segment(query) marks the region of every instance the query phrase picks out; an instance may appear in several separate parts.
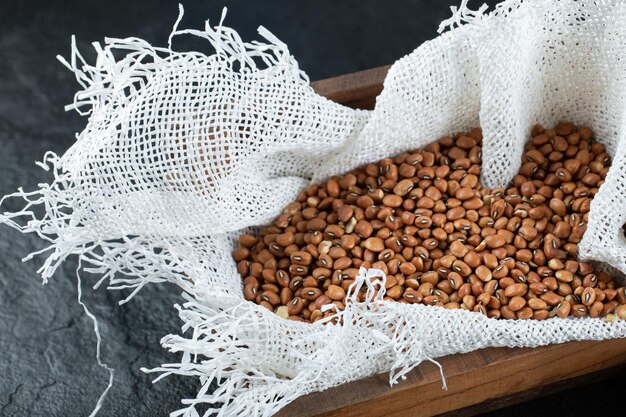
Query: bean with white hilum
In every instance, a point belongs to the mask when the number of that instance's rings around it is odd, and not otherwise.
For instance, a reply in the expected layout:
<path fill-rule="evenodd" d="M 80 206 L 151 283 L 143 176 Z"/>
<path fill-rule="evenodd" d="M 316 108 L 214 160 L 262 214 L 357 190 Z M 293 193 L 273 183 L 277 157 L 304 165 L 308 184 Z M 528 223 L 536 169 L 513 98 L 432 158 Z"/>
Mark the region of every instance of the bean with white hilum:
<path fill-rule="evenodd" d="M 346 294 L 360 267 L 380 269 L 387 275 L 385 300 L 409 304 L 420 303 L 440 308 L 465 309 L 497 319 L 546 319 L 550 317 L 587 316 L 626 319 L 626 289 L 618 286 L 610 275 L 576 259 L 578 245 L 586 229 L 590 204 L 604 181 L 611 161 L 602 144 L 594 142 L 592 130 L 561 122 L 553 129 L 534 126 L 522 157 L 521 168 L 508 187 L 491 189 L 480 184 L 482 133 L 479 129 L 442 138 L 420 150 L 408 152 L 361 167 L 345 175 L 332 177 L 322 184 L 312 184 L 269 225 L 262 228 L 258 235 L 243 234 L 233 256 L 243 280 L 243 296 L 290 320 L 314 322 L 345 308 Z M 356 298 L 362 300 L 364 296 L 362 291 Z"/>

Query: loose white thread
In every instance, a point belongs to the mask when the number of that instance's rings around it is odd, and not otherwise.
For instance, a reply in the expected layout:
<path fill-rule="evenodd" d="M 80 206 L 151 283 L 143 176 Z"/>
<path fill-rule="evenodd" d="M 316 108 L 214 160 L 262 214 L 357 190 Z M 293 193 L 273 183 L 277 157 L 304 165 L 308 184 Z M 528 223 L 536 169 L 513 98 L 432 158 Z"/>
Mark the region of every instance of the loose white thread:
<path fill-rule="evenodd" d="M 614 162 L 590 208 L 588 229 L 579 247 L 581 256 L 608 263 L 626 273 L 625 242 L 618 232 L 626 219 L 624 181 L 626 169 L 626 120 L 622 116 L 624 84 L 623 13 L 610 2 L 578 1 L 506 1 L 490 16 L 477 16 L 463 1 L 443 27 L 463 26 L 422 46 L 393 65 L 373 112 L 351 110 L 316 95 L 285 45 L 260 28 L 266 43 L 245 43 L 234 30 L 221 25 L 200 30 L 180 30 L 177 23 L 172 36 L 189 35 L 205 38 L 216 51 L 211 55 L 155 47 L 138 38 L 106 39 L 104 46 L 94 45 L 98 57 L 94 65 L 87 64 L 72 42 L 72 57 L 65 62 L 83 87 L 70 107 L 92 116 L 74 146 L 60 158 L 48 158 L 55 181 L 32 193 L 18 191 L 26 208 L 0 216 L 1 221 L 26 233 L 33 232 L 50 242 L 49 257 L 40 270 L 45 282 L 64 258 L 75 253 L 113 289 L 138 288 L 149 283 L 173 282 L 183 289 L 186 301 L 179 309 L 183 333 L 164 337 L 161 344 L 181 358 L 152 371 L 197 378 L 203 386 L 196 397 L 184 401 L 180 415 L 197 417 L 194 407 L 203 403 L 221 417 L 268 416 L 301 395 L 390 370 L 391 384 L 425 360 L 491 346 L 537 346 L 574 340 L 595 340 L 626 336 L 626 321 L 609 322 L 595 318 L 517 322 L 489 319 L 473 312 L 383 301 L 369 288 L 364 302 L 347 303 L 341 326 L 289 322 L 243 299 L 239 275 L 232 260 L 233 241 L 251 225 L 266 224 L 308 184 L 393 154 L 421 147 L 436 138 L 476 126 L 483 125 L 483 180 L 492 184 L 509 182 L 531 126 L 538 121 L 548 126 L 564 119 L 593 128 Z M 220 187 L 206 186 L 206 171 L 217 167 L 213 174 Z M 168 183 L 167 172 L 185 172 L 183 179 Z"/>
<path fill-rule="evenodd" d="M 89 310 L 82 300 L 82 290 L 81 286 L 82 284 L 79 272 L 82 262 L 82 257 L 79 256 L 78 265 L 76 271 L 78 297 L 77 295 L 78 302 L 83 308 L 86 315 L 92 320 L 94 332 L 97 338 L 96 349 L 96 357 L 98 365 L 108 371 L 109 375 L 108 384 L 106 388 L 100 396 L 95 407 L 89 416 L 90 417 L 95 417 L 101 408 L 113 384 L 114 376 L 114 369 L 109 367 L 106 363 L 102 362 L 101 357 L 101 336 L 99 331 L 98 322 L 95 316 Z"/>
<path fill-rule="evenodd" d="M 441 33 L 447 29 L 452 29 L 456 26 L 460 26 L 464 23 L 468 23 L 481 18 L 488 8 L 488 5 L 484 3 L 480 6 L 478 10 L 470 10 L 467 6 L 469 0 L 461 0 L 461 4 L 458 8 L 455 6 L 449 6 L 452 13 L 451 17 L 442 21 L 438 28 L 438 33 Z"/>

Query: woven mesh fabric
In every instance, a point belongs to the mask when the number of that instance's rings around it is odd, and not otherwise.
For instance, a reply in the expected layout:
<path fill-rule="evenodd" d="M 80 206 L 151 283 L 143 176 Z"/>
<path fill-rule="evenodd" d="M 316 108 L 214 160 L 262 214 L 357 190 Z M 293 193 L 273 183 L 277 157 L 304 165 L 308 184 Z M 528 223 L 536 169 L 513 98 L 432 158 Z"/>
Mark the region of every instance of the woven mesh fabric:
<path fill-rule="evenodd" d="M 184 326 L 182 334 L 163 337 L 162 346 L 181 355 L 181 362 L 149 370 L 165 376 L 174 373 L 200 378 L 202 387 L 196 398 L 185 400 L 183 408 L 172 415 L 197 416 L 196 404 L 212 404 L 207 412 L 223 416 L 269 416 L 299 396 L 387 370 L 393 384 L 417 364 L 444 355 L 491 346 L 537 346 L 564 341 L 626 337 L 626 323 L 587 318 L 528 321 L 493 320 L 471 312 L 382 301 L 381 287 L 370 283 L 366 303 L 348 303 L 339 326 L 289 322 L 243 299 L 241 278 L 230 255 L 238 234 L 270 221 L 308 184 L 399 152 L 417 148 L 450 133 L 480 125 L 484 134 L 482 182 L 490 186 L 505 185 L 519 169 L 522 150 L 533 123 L 549 126 L 563 119 L 592 128 L 614 160 L 605 182 L 592 204 L 587 231 L 579 247 L 581 259 L 600 261 L 626 274 L 626 240 L 620 230 L 626 219 L 626 127 L 623 108 L 626 101 L 626 4 L 610 1 L 506 1 L 489 14 L 467 10 L 465 2 L 443 26 L 466 23 L 426 43 L 392 65 L 374 112 L 348 109 L 316 95 L 284 44 L 261 28 L 265 42 L 244 43 L 234 31 L 221 24 L 201 30 L 179 30 L 176 24 L 172 36 L 187 35 L 204 37 L 217 51 L 212 55 L 158 48 L 138 39 L 107 39 L 105 47 L 97 44 L 97 64 L 86 64 L 74 46 L 70 62 L 65 61 L 83 87 L 70 107 L 90 116 L 75 145 L 62 156 L 47 154 L 41 167 L 52 170 L 54 180 L 35 191 L 14 193 L 28 202 L 21 212 L 3 214 L 0 221 L 26 232 L 36 232 L 50 243 L 48 257 L 40 271 L 46 281 L 67 256 L 76 255 L 114 289 L 133 288 L 131 296 L 145 284 L 171 281 L 181 286 L 186 301 L 178 307 Z M 386 279 L 377 270 L 362 271 L 355 285 L 364 286 L 370 276 Z M 45 208 L 43 216 L 35 215 L 37 205 Z"/>

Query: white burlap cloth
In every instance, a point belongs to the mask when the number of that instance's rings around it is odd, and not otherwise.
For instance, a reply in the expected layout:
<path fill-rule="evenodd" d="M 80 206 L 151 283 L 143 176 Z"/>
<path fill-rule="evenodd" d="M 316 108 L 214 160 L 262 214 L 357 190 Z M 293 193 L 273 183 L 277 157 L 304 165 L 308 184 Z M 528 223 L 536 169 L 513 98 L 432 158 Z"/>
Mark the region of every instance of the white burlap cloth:
<path fill-rule="evenodd" d="M 493 320 L 471 312 L 381 301 L 382 293 L 372 286 L 366 303 L 348 303 L 341 326 L 291 322 L 243 299 L 241 278 L 230 255 L 236 236 L 248 228 L 270 222 L 307 184 L 399 152 L 423 146 L 441 136 L 480 125 L 484 135 L 482 183 L 505 186 L 519 168 L 522 149 L 533 123 L 550 126 L 563 119 L 592 128 L 614 160 L 605 182 L 592 204 L 587 232 L 579 246 L 581 259 L 601 261 L 626 274 L 626 240 L 620 228 L 626 220 L 626 4 L 618 1 L 506 1 L 493 12 L 467 10 L 466 0 L 442 28 L 463 23 L 396 62 L 389 72 L 374 111 L 352 110 L 316 95 L 284 44 L 261 27 L 265 43 L 244 43 L 232 29 L 220 25 L 199 30 L 174 29 L 172 36 L 187 34 L 204 38 L 216 49 L 214 55 L 171 50 L 155 47 L 140 39 L 107 39 L 105 47 L 95 44 L 98 55 L 95 65 L 86 64 L 74 46 L 68 65 L 83 88 L 70 106 L 90 116 L 86 127 L 63 157 L 47 153 L 42 166 L 53 171 L 54 180 L 33 192 L 16 192 L 28 202 L 23 211 L 3 214 L 0 221 L 26 232 L 36 232 L 50 244 L 41 274 L 46 281 L 68 255 L 78 255 L 86 270 L 99 273 L 111 288 L 140 288 L 146 284 L 170 281 L 181 286 L 186 301 L 178 309 L 184 325 L 182 334 L 163 337 L 162 346 L 180 354 L 180 363 L 164 365 L 154 371 L 198 377 L 203 385 L 196 398 L 183 400 L 184 408 L 172 415 L 197 416 L 196 403 L 209 403 L 218 416 L 269 416 L 299 396 L 390 369 L 393 383 L 422 361 L 490 346 L 536 346 L 573 340 L 626 337 L 626 322 L 587 318 L 538 321 Z M 362 277 L 379 272 L 362 270 Z"/>

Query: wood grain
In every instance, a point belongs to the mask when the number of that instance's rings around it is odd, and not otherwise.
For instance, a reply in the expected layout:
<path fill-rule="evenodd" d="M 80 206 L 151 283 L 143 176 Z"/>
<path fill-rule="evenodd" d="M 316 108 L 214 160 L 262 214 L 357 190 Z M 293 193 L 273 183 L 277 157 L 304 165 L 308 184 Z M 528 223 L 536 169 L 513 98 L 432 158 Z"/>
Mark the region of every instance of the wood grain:
<path fill-rule="evenodd" d="M 388 373 L 377 375 L 300 398 L 279 412 L 276 417 L 296 416 L 301 417 L 398 417 L 447 415 L 468 416 L 505 406 L 612 376 L 626 369 L 626 338 L 616 340 L 577 342 L 534 348 L 513 349 L 505 348 L 492 348 L 440 358 L 448 386 L 448 391 L 442 390 L 442 382 L 438 368 L 429 362 L 423 363 L 407 375 L 407 380 L 390 388 Z M 389 67 L 380 67 L 375 69 L 319 81 L 312 84 L 315 91 L 335 101 L 352 107 L 373 108 L 376 95 L 382 91 L 382 83 Z"/>
<path fill-rule="evenodd" d="M 319 94 L 337 102 L 353 108 L 368 109 L 374 108 L 376 98 L 383 89 L 383 82 L 390 66 L 383 66 L 363 71 L 344 75 L 328 79 L 317 81 L 311 84 L 314 90 Z"/>
<path fill-rule="evenodd" d="M 561 389 L 585 383 L 583 376 L 626 365 L 626 338 L 599 342 L 574 342 L 537 348 L 512 349 L 504 348 L 492 348 L 440 358 L 449 389 L 444 391 L 438 367 L 430 363 L 424 363 L 409 374 L 407 380 L 390 388 L 387 373 L 374 376 L 300 398 L 281 411 L 277 416 L 322 417 L 340 416 L 347 417 L 379 416 L 384 417 L 434 416 L 480 404 L 462 415 L 470 415 L 509 405 L 555 391 L 554 387 L 550 390 L 545 390 L 540 387 L 566 380 L 571 380 Z M 608 374 L 604 373 L 592 375 L 597 379 Z M 496 401 L 505 396 L 508 401 Z"/>

